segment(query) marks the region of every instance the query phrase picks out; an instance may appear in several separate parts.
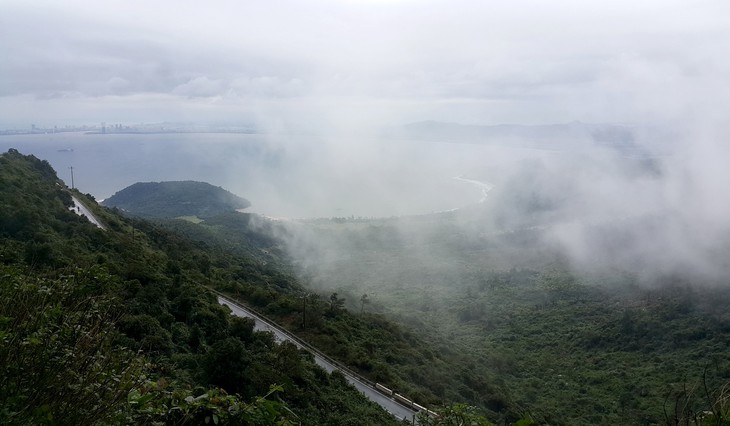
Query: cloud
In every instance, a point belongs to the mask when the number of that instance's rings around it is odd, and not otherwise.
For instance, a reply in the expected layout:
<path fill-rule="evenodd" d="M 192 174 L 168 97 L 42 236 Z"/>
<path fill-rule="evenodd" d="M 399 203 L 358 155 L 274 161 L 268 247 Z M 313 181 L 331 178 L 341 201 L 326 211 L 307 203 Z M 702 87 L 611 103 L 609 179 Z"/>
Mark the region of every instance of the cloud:
<path fill-rule="evenodd" d="M 298 78 L 283 79 L 276 76 L 260 76 L 258 77 L 240 77 L 233 80 L 230 85 L 231 93 L 237 96 L 274 97 L 274 98 L 299 96 L 305 94 L 306 88 L 304 81 Z"/>
<path fill-rule="evenodd" d="M 501 180 L 551 195 L 565 211 L 585 217 L 627 217 L 650 213 L 662 225 L 650 224 L 665 240 L 646 234 L 630 243 L 641 253 L 660 251 L 663 246 L 687 248 L 688 252 L 667 259 L 717 251 L 711 235 L 725 232 L 730 209 L 720 194 L 729 177 L 724 171 L 726 114 L 730 97 L 730 60 L 722 53 L 730 50 L 730 3 L 718 0 L 666 0 L 595 2 L 573 0 L 490 2 L 425 0 L 381 2 L 318 0 L 312 1 L 276 0 L 264 2 L 218 1 L 214 5 L 183 1 L 93 1 L 33 2 L 6 0 L 0 6 L 0 127 L 9 123 L 120 122 L 239 120 L 255 121 L 260 129 L 279 133 L 318 134 L 313 140 L 289 136 L 282 143 L 291 168 L 290 187 L 301 182 L 302 193 L 281 195 L 311 201 L 322 212 L 335 203 L 357 205 L 349 210 L 413 212 L 421 207 L 402 193 L 428 198 L 429 185 L 439 177 L 484 163 L 505 170 Z M 639 145 L 660 157 L 661 179 L 638 178 L 625 170 L 619 161 L 603 151 L 575 153 L 568 161 L 546 160 L 545 154 L 516 158 L 489 151 L 470 155 L 453 146 L 404 151 L 376 139 L 378 127 L 431 119 L 469 124 L 584 122 L 616 122 L 637 124 Z M 598 248 L 592 246 L 600 232 L 564 224 L 555 239 L 576 259 L 590 259 Z M 361 202 L 347 188 L 363 187 Z M 632 258 L 631 249 L 619 254 Z M 377 176 L 366 183 L 362 176 Z M 369 203 L 377 197 L 383 205 Z"/>
<path fill-rule="evenodd" d="M 183 84 L 176 86 L 172 91 L 173 94 L 191 97 L 209 97 L 219 95 L 225 86 L 221 80 L 212 80 L 205 76 L 201 76 L 190 80 Z"/>
<path fill-rule="evenodd" d="M 717 53 L 727 50 L 730 31 L 724 20 L 729 7 L 722 1 L 649 1 L 638 4 L 623 1 L 590 5 L 572 0 L 548 3 L 525 0 L 501 4 L 455 1 L 344 2 L 325 0 L 304 3 L 284 0 L 261 3 L 218 2 L 215 6 L 184 2 L 107 2 L 103 5 L 85 1 L 33 4 L 10 0 L 0 5 L 0 50 L 5 58 L 0 67 L 0 96 L 32 95 L 44 99 L 68 92 L 91 97 L 110 95 L 173 94 L 188 99 L 219 96 L 234 99 L 274 100 L 294 118 L 302 98 L 311 99 L 312 105 L 322 105 L 326 99 L 337 99 L 334 115 L 343 104 L 361 110 L 360 115 L 379 114 L 385 106 L 397 117 L 439 118 L 458 114 L 472 121 L 539 122 L 581 120 L 622 121 L 637 116 L 655 118 L 651 105 L 637 105 L 634 90 L 673 85 L 677 77 L 721 80 L 728 70 L 728 61 Z M 171 97 L 170 110 L 178 109 L 183 100 Z M 673 95 L 670 91 L 655 90 L 666 99 Z M 670 102 L 657 102 L 666 108 Z"/>

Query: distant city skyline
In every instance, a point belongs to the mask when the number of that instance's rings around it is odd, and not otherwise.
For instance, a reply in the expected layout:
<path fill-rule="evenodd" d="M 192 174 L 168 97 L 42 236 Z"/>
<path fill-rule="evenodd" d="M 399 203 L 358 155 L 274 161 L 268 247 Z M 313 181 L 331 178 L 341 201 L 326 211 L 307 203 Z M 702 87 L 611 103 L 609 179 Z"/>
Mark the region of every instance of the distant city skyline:
<path fill-rule="evenodd" d="M 28 133 L 45 133 L 79 131 L 99 131 L 118 132 L 140 130 L 157 130 L 202 131 L 209 130 L 254 131 L 256 127 L 251 124 L 241 123 L 236 124 L 232 123 L 206 123 L 184 122 L 168 122 L 150 123 L 152 122 L 128 123 L 107 122 L 95 123 L 86 122 L 83 124 L 70 124 L 66 123 L 56 124 L 41 124 L 31 123 L 30 125 L 5 128 L 0 128 L 0 134 L 7 133 L 17 134 Z"/>

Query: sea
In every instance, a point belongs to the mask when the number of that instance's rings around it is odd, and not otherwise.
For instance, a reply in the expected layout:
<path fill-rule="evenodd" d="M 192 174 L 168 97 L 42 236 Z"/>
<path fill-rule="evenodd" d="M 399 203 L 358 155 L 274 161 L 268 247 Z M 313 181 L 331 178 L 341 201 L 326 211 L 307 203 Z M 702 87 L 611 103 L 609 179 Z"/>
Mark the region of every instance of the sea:
<path fill-rule="evenodd" d="M 506 157 L 500 148 L 426 141 L 377 141 L 354 138 L 339 139 L 307 136 L 231 133 L 118 133 L 108 134 L 68 132 L 0 136 L 0 152 L 12 148 L 48 161 L 66 184 L 102 200 L 133 183 L 188 180 L 202 181 L 221 187 L 249 200 L 252 204 L 250 211 L 273 217 L 292 218 L 335 217 L 384 217 L 425 214 L 456 209 L 484 200 L 484 188 L 474 176 L 475 172 Z"/>

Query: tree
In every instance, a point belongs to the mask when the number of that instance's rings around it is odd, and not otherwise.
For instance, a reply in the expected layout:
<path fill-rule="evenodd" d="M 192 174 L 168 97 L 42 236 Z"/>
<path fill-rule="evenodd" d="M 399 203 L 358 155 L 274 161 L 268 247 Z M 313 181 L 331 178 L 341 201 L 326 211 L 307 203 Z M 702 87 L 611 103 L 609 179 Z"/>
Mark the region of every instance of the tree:
<path fill-rule="evenodd" d="M 157 382 L 149 381 L 139 388 L 131 391 L 128 397 L 131 410 L 130 419 L 133 424 L 155 424 L 196 425 L 209 424 L 213 425 L 224 424 L 251 425 L 278 425 L 287 426 L 299 424 L 295 414 L 278 398 L 273 397 L 278 393 L 284 392 L 281 386 L 272 385 L 265 396 L 255 398 L 249 403 L 242 401 L 238 395 L 230 395 L 223 389 L 213 388 L 202 394 L 196 396 L 190 389 L 179 389 L 172 387 L 164 379 Z"/>
<path fill-rule="evenodd" d="M 333 314 L 344 306 L 345 300 L 345 299 L 339 297 L 337 292 L 334 292 L 330 297 L 330 312 Z"/>
<path fill-rule="evenodd" d="M 367 294 L 363 294 L 360 299 L 361 303 L 361 316 L 364 310 L 364 306 L 369 303 L 370 303 L 370 301 Z"/>
<path fill-rule="evenodd" d="M 456 403 L 450 406 L 443 407 L 439 412 L 437 416 L 430 416 L 424 412 L 418 413 L 418 424 L 428 426 L 492 426 L 493 424 L 477 412 L 476 408 L 463 404 Z M 526 419 L 522 424 L 527 425 L 532 424 Z"/>
<path fill-rule="evenodd" d="M 236 338 L 226 338 L 215 343 L 206 355 L 203 365 L 208 383 L 221 387 L 230 392 L 241 392 L 249 380 L 245 376 L 245 371 L 250 362 L 251 355 L 246 350 L 241 341 Z"/>
<path fill-rule="evenodd" d="M 82 270 L 73 276 L 55 280 L 35 279 L 19 270 L 3 267 L 0 271 L 0 375 L 0 424 L 87 424 L 91 418 L 101 423 L 110 422 L 123 409 L 129 392 L 136 384 L 146 367 L 143 359 L 124 349 L 114 345 L 117 301 L 105 296 L 88 294 L 88 288 L 103 288 L 109 279 L 99 270 L 95 270 L 93 281 L 86 282 Z"/>

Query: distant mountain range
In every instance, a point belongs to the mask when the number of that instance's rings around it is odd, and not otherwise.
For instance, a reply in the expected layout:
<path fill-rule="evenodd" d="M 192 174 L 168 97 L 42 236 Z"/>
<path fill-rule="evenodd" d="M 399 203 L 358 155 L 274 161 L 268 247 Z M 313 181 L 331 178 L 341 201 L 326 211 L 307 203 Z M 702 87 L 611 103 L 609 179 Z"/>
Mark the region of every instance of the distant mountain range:
<path fill-rule="evenodd" d="M 434 121 L 422 121 L 388 129 L 386 135 L 392 137 L 411 139 L 461 143 L 494 144 L 542 149 L 562 149 L 584 145 L 588 142 L 593 144 L 609 146 L 623 150 L 636 150 L 635 137 L 636 129 L 627 125 L 604 124 L 594 124 L 578 122 L 559 124 L 535 125 L 504 124 L 496 125 L 471 125 Z"/>
<path fill-rule="evenodd" d="M 221 188 L 203 182 L 189 181 L 170 181 L 166 182 L 154 182 L 136 183 L 118 192 L 108 199 L 104 200 L 103 205 L 110 207 L 116 207 L 135 215 L 149 217 L 175 217 L 186 216 L 211 217 L 219 214 L 249 207 L 251 202 Z"/>

